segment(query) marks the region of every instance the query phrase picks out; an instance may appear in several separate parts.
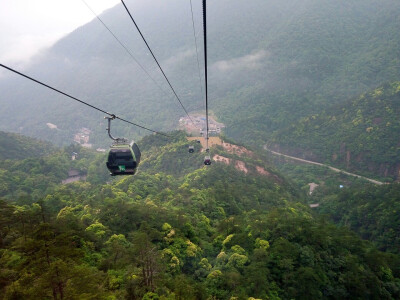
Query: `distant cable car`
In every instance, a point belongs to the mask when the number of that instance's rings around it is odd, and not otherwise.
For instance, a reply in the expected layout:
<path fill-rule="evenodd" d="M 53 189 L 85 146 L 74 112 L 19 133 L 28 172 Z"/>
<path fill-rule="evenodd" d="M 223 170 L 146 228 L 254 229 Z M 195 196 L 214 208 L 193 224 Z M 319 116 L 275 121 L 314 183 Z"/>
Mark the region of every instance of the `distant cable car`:
<path fill-rule="evenodd" d="M 127 139 L 123 138 L 113 138 L 110 132 L 111 122 L 114 118 L 105 117 L 108 119 L 108 126 L 107 130 L 110 137 L 114 142 L 110 147 L 108 154 L 106 165 L 109 171 L 111 176 L 122 175 L 134 175 L 136 172 L 140 162 L 141 154 L 140 150 L 136 143 L 133 142 L 129 143 Z"/>
<path fill-rule="evenodd" d="M 194 146 L 189 146 L 188 149 L 189 154 L 190 153 L 194 153 Z"/>
<path fill-rule="evenodd" d="M 205 156 L 204 163 L 206 165 L 211 165 L 211 157 L 209 156 Z"/>

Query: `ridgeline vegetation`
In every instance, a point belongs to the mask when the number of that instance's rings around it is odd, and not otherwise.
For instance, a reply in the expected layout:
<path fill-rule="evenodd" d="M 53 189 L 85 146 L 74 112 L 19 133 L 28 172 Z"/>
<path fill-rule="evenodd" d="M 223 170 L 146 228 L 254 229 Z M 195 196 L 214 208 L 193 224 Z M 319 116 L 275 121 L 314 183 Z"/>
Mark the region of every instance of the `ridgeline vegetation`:
<path fill-rule="evenodd" d="M 263 167 L 274 176 L 263 176 L 252 173 L 246 174 L 233 166 L 215 162 L 209 168 L 201 165 L 201 154 L 197 152 L 193 155 L 187 153 L 188 141 L 183 133 L 175 132 L 173 140 L 167 141 L 155 136 L 146 137 L 138 143 L 143 150 L 143 163 L 137 175 L 114 179 L 99 177 L 103 172 L 89 172 L 94 168 L 105 170 L 103 157 L 87 150 L 72 148 L 80 153 L 75 161 L 67 161 L 70 148 L 58 149 L 47 156 L 38 159 L 49 160 L 85 166 L 88 175 L 87 181 L 63 185 L 47 180 L 43 183 L 51 188 L 36 188 L 34 182 L 25 182 L 34 196 L 22 199 L 2 190 L 4 196 L 0 204 L 0 299 L 284 299 L 396 299 L 400 297 L 400 256 L 393 251 L 381 252 L 370 242 L 362 239 L 345 227 L 338 227 L 309 209 L 302 194 L 270 166 L 268 162 L 256 154 L 250 158 L 238 157 L 219 148 L 218 153 L 233 159 L 244 159 L 249 166 L 252 160 Z M 26 168 L 22 170 L 26 176 L 48 171 Z M 13 176 L 13 170 L 9 168 L 2 160 L 3 171 Z M 53 173 L 54 182 L 66 175 Z M 14 147 L 24 147 L 22 142 Z M 66 166 L 57 166 L 63 171 Z"/>
<path fill-rule="evenodd" d="M 291 154 L 342 167 L 352 171 L 360 171 L 364 174 L 392 181 L 398 179 L 400 167 L 400 149 L 398 145 L 399 140 L 400 124 L 398 117 L 400 113 L 400 82 L 395 82 L 390 84 L 386 84 L 347 102 L 333 107 L 321 113 L 306 117 L 297 123 L 278 133 L 271 138 L 269 142 L 270 147 L 278 144 L 280 149 Z"/>

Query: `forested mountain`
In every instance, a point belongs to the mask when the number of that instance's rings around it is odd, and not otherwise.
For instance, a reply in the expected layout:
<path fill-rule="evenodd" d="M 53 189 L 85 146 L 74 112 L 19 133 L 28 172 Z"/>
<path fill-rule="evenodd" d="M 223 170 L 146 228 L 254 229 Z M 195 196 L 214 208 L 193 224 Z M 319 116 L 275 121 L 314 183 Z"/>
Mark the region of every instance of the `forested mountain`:
<path fill-rule="evenodd" d="M 400 184 L 392 184 L 390 185 L 350 188 L 328 197 L 322 197 L 321 201 L 320 212 L 325 214 L 329 214 L 334 221 L 342 226 L 345 226 L 357 232 L 365 239 L 372 240 L 381 250 L 388 251 L 395 253 L 400 253 L 400 221 L 398 217 L 400 206 Z"/>
<path fill-rule="evenodd" d="M 71 145 L 62 149 L 54 146 L 50 144 L 16 134 L 1 132 L 0 137 L 1 142 L 0 147 L 0 197 L 11 201 L 15 201 L 20 204 L 29 204 L 49 193 L 58 185 L 69 176 L 69 171 L 74 170 L 74 173 L 84 176 L 88 175 L 90 182 L 105 182 L 108 178 L 107 172 L 104 168 L 105 160 L 104 154 L 99 154 L 83 148 L 78 145 Z M 72 156 L 78 159 L 72 160 Z"/>
<path fill-rule="evenodd" d="M 353 171 L 362 170 L 366 174 L 373 176 L 379 175 L 386 180 L 390 179 L 398 179 L 400 168 L 400 150 L 399 146 L 400 136 L 400 122 L 398 117 L 400 113 L 400 82 L 395 82 L 380 87 L 342 104 L 334 106 L 318 114 L 308 116 L 287 128 L 276 133 L 269 141 L 269 146 L 277 148 L 295 155 L 339 166 Z"/>
<path fill-rule="evenodd" d="M 252 143 L 256 141 L 262 143 L 269 138 L 271 132 L 288 126 L 298 119 L 319 112 L 335 103 L 346 101 L 350 98 L 387 82 L 398 80 L 400 75 L 398 66 L 399 56 L 399 38 L 396 34 L 400 26 L 398 20 L 399 3 L 388 1 L 332 1 L 291 1 L 296 7 L 279 26 L 274 26 L 265 38 L 262 44 L 268 52 L 268 62 L 263 71 L 263 79 L 252 85 L 245 86 L 238 91 L 227 94 L 223 100 L 218 99 L 216 105 L 221 104 L 220 108 L 227 107 L 221 117 L 228 125 L 227 130 L 228 134 Z"/>
<path fill-rule="evenodd" d="M 326 220 L 314 216 L 296 189 L 270 167 L 267 161 L 253 151 L 249 157 L 227 152 L 221 146 L 212 153 L 235 160 L 243 160 L 249 168 L 254 164 L 263 167 L 266 173 L 258 174 L 237 169 L 235 165 L 217 161 L 208 167 L 201 165 L 199 148 L 194 155 L 187 153 L 188 142 L 184 134 L 175 131 L 169 141 L 151 135 L 138 142 L 143 151 L 143 162 L 137 175 L 117 178 L 108 183 L 94 183 L 95 174 L 88 174 L 88 181 L 54 186 L 43 195 L 25 202 L 10 198 L 0 201 L 0 299 L 161 299 L 247 299 L 351 299 L 396 299 L 400 297 L 400 257 L 395 254 L 380 252 L 370 243 L 362 240 L 346 228 L 338 228 Z M 85 162 L 86 167 L 98 166 L 97 156 L 86 157 L 81 152 L 75 163 Z"/>
<path fill-rule="evenodd" d="M 274 131 L 284 128 L 303 117 L 321 112 L 333 103 L 338 103 L 390 81 L 399 80 L 399 21 L 400 4 L 397 0 L 335 1 L 304 0 L 300 1 L 255 0 L 250 2 L 220 0 L 210 2 L 208 9 L 209 74 L 210 108 L 227 125 L 226 134 L 239 140 L 254 144 L 266 142 Z M 173 129 L 184 112 L 168 88 L 122 6 L 119 5 L 100 16 L 162 88 L 163 92 L 148 77 L 96 19 L 67 36 L 34 60 L 26 72 L 77 97 L 155 129 Z M 97 145 L 104 145 L 105 138 L 99 114 L 13 75 L 0 79 L 1 96 L 0 129 L 16 131 L 68 144 L 76 130 L 84 126 L 94 130 L 90 140 Z M 137 21 L 170 79 L 189 111 L 204 110 L 204 101 L 199 85 L 189 4 L 180 0 L 166 1 L 126 1 Z M 195 23 L 200 45 L 202 13 L 200 3 L 194 2 Z M 116 125 L 121 135 L 138 136 L 146 133 L 123 125 Z M 46 121 L 58 125 L 58 131 L 46 128 Z M 202 51 L 200 47 L 200 61 L 202 65 Z"/>
<path fill-rule="evenodd" d="M 40 157 L 55 151 L 55 148 L 52 144 L 43 142 L 30 138 L 21 135 L 4 132 L 0 131 L 0 160 L 11 159 L 11 160 L 28 158 L 31 157 Z"/>

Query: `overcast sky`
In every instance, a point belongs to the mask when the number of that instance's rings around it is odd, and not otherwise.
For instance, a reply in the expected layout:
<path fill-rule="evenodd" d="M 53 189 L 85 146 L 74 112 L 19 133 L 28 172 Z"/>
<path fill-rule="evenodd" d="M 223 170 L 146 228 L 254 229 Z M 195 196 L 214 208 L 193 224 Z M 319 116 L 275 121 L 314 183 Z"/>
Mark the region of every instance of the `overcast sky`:
<path fill-rule="evenodd" d="M 23 65 L 29 62 L 29 59 L 41 49 L 51 46 L 56 41 L 80 26 L 90 21 L 95 17 L 91 11 L 85 5 L 82 0 L 0 0 L 0 63 L 16 65 Z M 118 0 L 85 0 L 88 5 L 98 14 L 121 2 Z"/>

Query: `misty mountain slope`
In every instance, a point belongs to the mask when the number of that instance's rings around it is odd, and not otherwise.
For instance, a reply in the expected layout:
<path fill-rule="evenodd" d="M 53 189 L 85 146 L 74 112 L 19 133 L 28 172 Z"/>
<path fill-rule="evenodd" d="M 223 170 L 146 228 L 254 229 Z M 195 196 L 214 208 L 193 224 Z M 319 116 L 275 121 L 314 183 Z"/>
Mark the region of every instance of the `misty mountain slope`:
<path fill-rule="evenodd" d="M 159 90 L 123 49 L 102 26 L 100 22 L 96 19 L 89 24 L 80 28 L 62 40 L 46 53 L 44 53 L 30 69 L 31 76 L 39 78 L 49 84 L 85 101 L 101 106 L 104 110 L 120 114 L 127 118 L 156 129 L 162 129 L 161 125 L 171 128 L 177 123 L 177 119 L 182 115 L 182 109 L 167 86 L 145 48 L 127 14 L 119 6 L 109 11 L 110 17 L 105 16 L 104 20 L 122 41 L 149 71 L 163 89 L 167 96 Z M 46 119 L 69 133 L 61 134 L 58 140 L 67 139 L 66 135 L 85 125 L 100 132 L 99 124 L 102 118 L 97 112 L 93 112 L 45 89 L 19 79 L 14 85 L 12 80 L 8 80 L 3 88 L 15 92 L 10 100 L 5 94 L 3 99 L 9 112 L 13 113 L 17 116 L 12 124 L 15 130 L 22 126 L 24 133 L 34 135 L 37 129 L 44 135 L 48 135 L 46 128 L 38 128 L 39 119 Z M 159 23 L 163 23 L 162 10 L 155 10 L 158 16 L 154 16 L 154 8 L 146 7 L 138 12 L 139 17 L 143 14 L 146 20 L 160 19 Z M 159 30 L 161 24 L 153 24 L 153 31 L 145 35 L 151 37 L 153 32 L 157 33 L 155 40 L 166 35 L 170 40 L 172 33 L 163 32 Z M 172 26 L 163 26 L 169 30 L 177 28 L 177 20 L 172 18 Z M 122 130 L 132 135 L 132 129 L 123 125 Z M 37 112 L 36 116 L 28 117 L 27 111 L 33 111 Z M 179 45 L 178 34 L 174 39 L 174 45 Z M 119 24 L 120 20 L 124 21 L 116 29 L 113 23 Z M 157 55 L 162 63 L 165 56 Z M 26 91 L 25 95 L 17 94 L 21 90 Z M 175 7 L 170 7 L 168 11 L 173 12 Z M 141 29 L 146 33 L 146 25 Z M 156 54 L 158 49 L 153 49 Z M 138 23 L 142 20 L 138 18 Z"/>
<path fill-rule="evenodd" d="M 393 0 L 378 1 L 374 0 L 338 2 L 309 0 L 284 2 L 275 0 L 250 2 L 221 0 L 209 3 L 208 11 L 209 75 L 210 107 L 228 126 L 227 133 L 233 137 L 251 142 L 267 139 L 271 133 L 311 113 L 317 113 L 328 104 L 341 101 L 387 81 L 398 80 L 399 39 L 398 35 L 400 3 Z M 166 92 L 163 92 L 153 83 L 96 19 L 67 36 L 35 60 L 27 73 L 93 104 L 158 130 L 172 129 L 184 113 L 178 102 L 173 96 L 124 10 L 119 5 L 100 16 Z M 141 29 L 188 110 L 199 111 L 205 107 L 199 84 L 189 4 L 176 0 L 167 2 L 159 1 L 127 2 Z M 100 115 L 11 75 L 0 81 L 0 87 L 3 92 L 0 101 L 8 113 L 1 116 L 0 128 L 42 137 L 49 136 L 49 129 L 44 125 L 47 121 L 58 125 L 61 130 L 50 137 L 59 143 L 68 142 L 75 130 L 84 126 L 94 130 L 91 141 L 98 145 L 106 141 Z M 194 9 L 201 65 L 203 61 L 201 30 L 201 7 L 196 3 Z M 136 137 L 147 132 L 115 123 L 118 134 Z"/>
<path fill-rule="evenodd" d="M 33 157 L 39 157 L 44 156 L 50 153 L 55 151 L 56 149 L 52 144 L 43 142 L 38 140 L 19 135 L 0 131 L 0 160 L 4 160 L 8 159 L 15 160 Z"/>
<path fill-rule="evenodd" d="M 346 189 L 335 195 L 323 198 L 318 211 L 323 214 L 328 214 L 334 221 L 342 226 L 345 226 L 358 233 L 362 238 L 374 241 L 377 246 L 380 250 L 387 251 L 394 253 L 399 253 L 400 249 L 400 240 L 399 235 L 400 227 L 398 215 L 398 210 L 400 206 L 400 184 L 391 184 L 380 186 L 372 186 L 361 189 L 357 188 Z"/>
<path fill-rule="evenodd" d="M 400 82 L 395 82 L 380 87 L 320 113 L 306 117 L 282 131 L 278 131 L 269 142 L 269 146 L 279 148 L 292 154 L 343 167 L 349 170 L 361 170 L 367 174 L 373 174 L 398 180 L 400 164 L 399 156 L 400 124 L 398 117 L 400 113 Z"/>
<path fill-rule="evenodd" d="M 249 142 L 266 140 L 270 132 L 286 126 L 300 118 L 312 113 L 316 113 L 333 103 L 340 102 L 389 81 L 398 80 L 400 76 L 398 62 L 400 58 L 399 47 L 400 40 L 397 34 L 399 30 L 398 13 L 400 8 L 399 3 L 387 1 L 365 1 L 361 3 L 356 2 L 308 1 L 281 26 L 277 26 L 262 43 L 267 51 L 267 63 L 263 70 L 264 78 L 218 99 L 218 109 L 224 108 L 224 113 L 220 116 L 229 124 L 228 133 L 237 139 L 242 138 Z M 237 107 L 234 103 L 240 103 Z"/>

